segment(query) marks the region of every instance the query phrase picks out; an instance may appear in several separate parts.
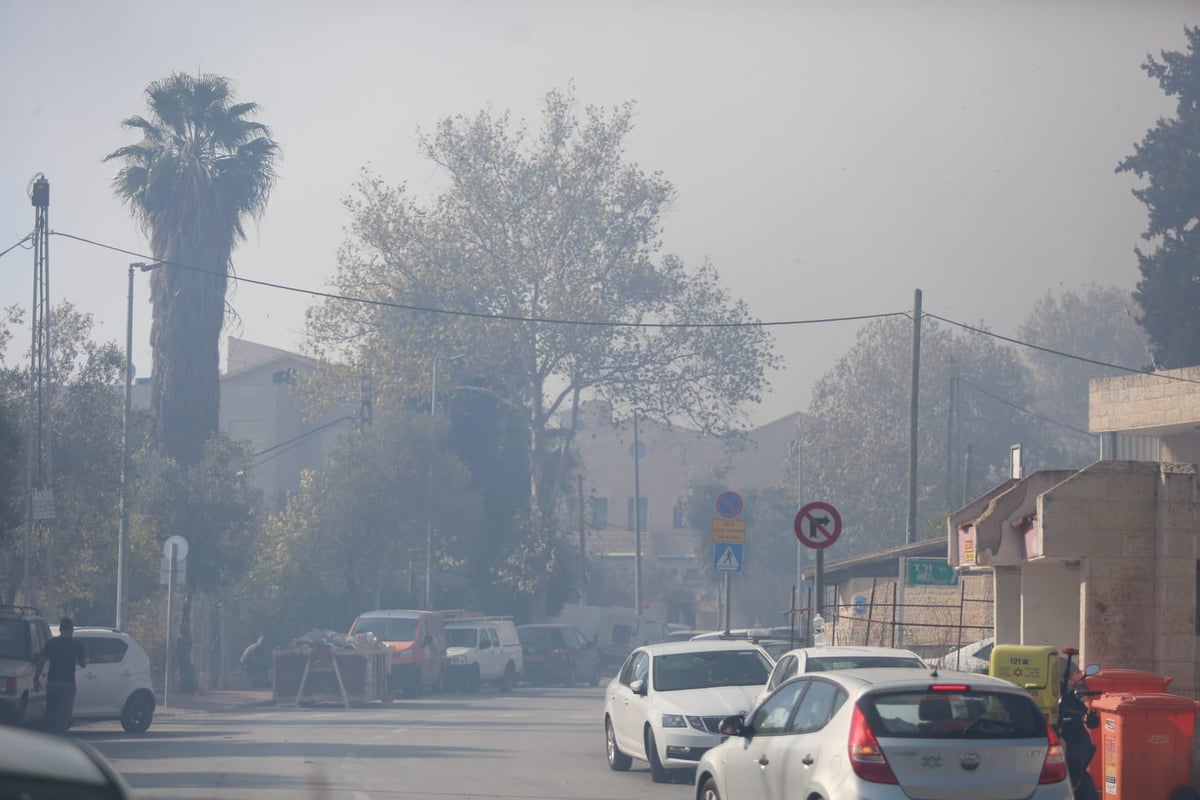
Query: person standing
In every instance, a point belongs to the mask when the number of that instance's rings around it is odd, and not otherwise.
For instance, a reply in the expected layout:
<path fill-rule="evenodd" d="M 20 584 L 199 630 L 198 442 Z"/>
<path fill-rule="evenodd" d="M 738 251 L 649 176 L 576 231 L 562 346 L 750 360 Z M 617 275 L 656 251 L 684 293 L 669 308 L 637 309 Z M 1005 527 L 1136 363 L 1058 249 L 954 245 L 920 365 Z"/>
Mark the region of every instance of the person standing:
<path fill-rule="evenodd" d="M 49 664 L 46 686 L 46 700 L 45 727 L 52 732 L 63 733 L 70 727 L 76 690 L 75 667 L 86 667 L 87 659 L 82 644 L 73 638 L 74 623 L 70 617 L 62 617 L 59 626 L 59 635 L 48 641 L 35 666 L 34 688 L 40 688 L 42 669 Z"/>

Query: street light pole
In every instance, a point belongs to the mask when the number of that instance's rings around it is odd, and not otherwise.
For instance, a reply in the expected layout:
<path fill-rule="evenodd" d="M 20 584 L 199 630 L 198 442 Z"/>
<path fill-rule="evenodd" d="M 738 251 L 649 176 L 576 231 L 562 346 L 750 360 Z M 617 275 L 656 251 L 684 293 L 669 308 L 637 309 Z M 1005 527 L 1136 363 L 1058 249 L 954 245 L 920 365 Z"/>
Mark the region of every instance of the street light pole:
<path fill-rule="evenodd" d="M 115 629 L 125 630 L 127 585 L 126 579 L 129 556 L 129 504 L 128 488 L 130 465 L 129 431 L 131 418 L 133 302 L 134 294 L 134 269 L 145 272 L 161 266 L 163 262 L 148 264 L 144 262 L 133 262 L 128 268 L 127 318 L 125 349 L 124 390 L 121 448 L 121 465 L 119 491 L 120 518 L 118 536 L 117 583 L 117 596 L 115 618 Z"/>
<path fill-rule="evenodd" d="M 454 361 L 463 359 L 466 354 L 458 354 L 451 356 L 435 355 L 432 360 L 432 372 L 430 418 L 430 455 L 428 469 L 427 500 L 427 521 L 424 595 L 426 608 L 432 610 L 433 606 L 431 590 L 432 574 L 434 471 L 434 464 L 436 453 L 435 429 L 437 406 L 437 366 L 439 360 Z"/>

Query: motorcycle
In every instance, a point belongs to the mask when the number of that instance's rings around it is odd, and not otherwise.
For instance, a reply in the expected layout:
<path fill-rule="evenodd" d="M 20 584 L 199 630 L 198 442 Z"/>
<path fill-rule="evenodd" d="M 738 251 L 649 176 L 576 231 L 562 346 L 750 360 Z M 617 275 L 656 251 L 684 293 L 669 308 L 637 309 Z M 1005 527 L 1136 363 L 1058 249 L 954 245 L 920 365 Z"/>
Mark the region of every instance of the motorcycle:
<path fill-rule="evenodd" d="M 1073 658 L 1079 654 L 1077 648 L 1069 647 L 1062 650 L 1067 659 L 1062 672 L 1056 731 L 1064 744 L 1069 777 L 1075 800 L 1099 800 L 1099 794 L 1091 775 L 1087 769 L 1097 749 L 1088 731 L 1100 726 L 1099 713 L 1088 708 L 1083 698 L 1100 695 L 1100 691 L 1089 691 L 1086 686 L 1086 678 L 1100 672 L 1099 664 L 1088 665 L 1080 676 L 1073 678 Z"/>

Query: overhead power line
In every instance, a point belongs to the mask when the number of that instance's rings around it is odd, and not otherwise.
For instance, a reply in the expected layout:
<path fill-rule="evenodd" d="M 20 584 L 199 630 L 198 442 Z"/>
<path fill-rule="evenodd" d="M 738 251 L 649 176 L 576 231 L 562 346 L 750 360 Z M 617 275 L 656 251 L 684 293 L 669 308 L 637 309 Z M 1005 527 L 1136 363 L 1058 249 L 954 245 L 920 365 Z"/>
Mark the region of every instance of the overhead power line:
<path fill-rule="evenodd" d="M 1068 424 L 1064 423 L 1005 399 L 965 378 L 959 377 L 958 382 L 966 385 L 1001 404 L 1020 412 L 1040 419 L 1052 424 L 1072 431 L 1081 434 L 1094 437 L 1098 435 Z"/>
<path fill-rule="evenodd" d="M 18 247 L 23 245 L 31 239 L 33 235 L 31 232 L 9 247 L 2 251 L 0 251 L 0 258 Z"/>
<path fill-rule="evenodd" d="M 416 305 L 353 296 L 304 288 L 229 274 L 228 279 L 241 283 L 303 294 L 314 297 L 394 309 L 491 320 L 562 325 L 659 329 L 680 328 L 742 328 L 773 327 L 869 320 L 897 316 L 903 316 L 905 312 L 892 312 L 834 317 L 790 320 L 745 322 L 631 322 L 615 320 L 578 320 L 558 318 L 536 317 L 487 312 L 476 312 Z M 212 270 L 169 260 L 155 259 L 151 256 L 60 231 L 51 231 L 52 235 L 60 236 L 104 249 L 147 260 L 155 260 L 182 269 L 213 275 L 222 275 Z"/>

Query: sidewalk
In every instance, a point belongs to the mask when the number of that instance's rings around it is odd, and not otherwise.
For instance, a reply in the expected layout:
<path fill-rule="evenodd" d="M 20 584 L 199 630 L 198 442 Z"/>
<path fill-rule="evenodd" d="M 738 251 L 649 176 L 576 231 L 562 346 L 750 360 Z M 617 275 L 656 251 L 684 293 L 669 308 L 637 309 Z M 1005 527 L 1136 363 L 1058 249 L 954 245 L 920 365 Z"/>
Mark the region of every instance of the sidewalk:
<path fill-rule="evenodd" d="M 268 689 L 244 690 L 230 690 L 210 689 L 194 694 L 188 694 L 172 691 L 168 697 L 169 706 L 163 707 L 161 694 L 157 699 L 158 706 L 155 713 L 159 716 L 167 716 L 182 712 L 225 712 L 253 706 L 267 705 L 273 703 L 273 692 Z"/>

